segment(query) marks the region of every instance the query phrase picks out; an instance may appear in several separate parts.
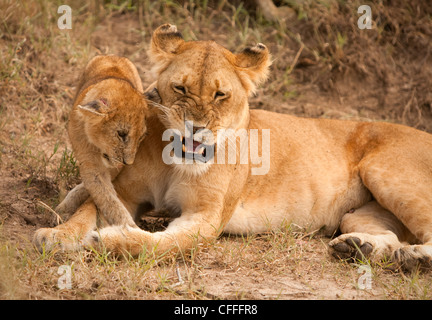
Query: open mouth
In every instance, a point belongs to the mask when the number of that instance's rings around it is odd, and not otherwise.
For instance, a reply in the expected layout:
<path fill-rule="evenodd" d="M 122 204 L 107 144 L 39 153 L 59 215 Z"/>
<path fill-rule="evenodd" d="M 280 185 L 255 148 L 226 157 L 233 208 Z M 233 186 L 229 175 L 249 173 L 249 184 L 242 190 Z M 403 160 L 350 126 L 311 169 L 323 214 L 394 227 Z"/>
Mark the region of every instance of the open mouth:
<path fill-rule="evenodd" d="M 175 155 L 179 158 L 186 159 L 196 160 L 197 161 L 206 163 L 213 157 L 214 153 L 214 145 L 209 145 L 193 139 L 193 137 L 177 136 L 177 134 L 174 138 L 175 145 L 174 150 Z M 181 142 L 181 149 L 179 147 Z"/>
<path fill-rule="evenodd" d="M 196 155 L 201 156 L 205 158 L 207 153 L 206 148 L 201 142 L 194 140 L 190 138 L 186 139 L 186 137 L 182 137 L 182 158 L 185 158 L 187 154 L 188 155 Z"/>

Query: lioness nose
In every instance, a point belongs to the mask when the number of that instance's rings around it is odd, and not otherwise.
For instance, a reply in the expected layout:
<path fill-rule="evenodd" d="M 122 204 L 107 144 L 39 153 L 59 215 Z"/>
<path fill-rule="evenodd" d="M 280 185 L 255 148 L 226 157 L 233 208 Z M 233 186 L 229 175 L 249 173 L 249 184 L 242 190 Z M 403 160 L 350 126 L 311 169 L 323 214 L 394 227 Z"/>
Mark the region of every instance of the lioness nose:
<path fill-rule="evenodd" d="M 195 127 L 194 125 L 193 130 L 193 134 L 194 134 L 200 130 L 201 130 L 206 128 L 202 126 L 200 127 Z"/>

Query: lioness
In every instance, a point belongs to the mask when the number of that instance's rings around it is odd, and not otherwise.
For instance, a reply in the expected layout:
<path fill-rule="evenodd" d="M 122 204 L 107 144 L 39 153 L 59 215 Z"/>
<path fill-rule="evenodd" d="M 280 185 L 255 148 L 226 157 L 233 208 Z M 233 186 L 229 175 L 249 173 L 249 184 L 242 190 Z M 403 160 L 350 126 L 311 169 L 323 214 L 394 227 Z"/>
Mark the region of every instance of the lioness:
<path fill-rule="evenodd" d="M 387 256 L 411 269 L 418 263 L 431 268 L 432 254 L 432 135 L 402 125 L 319 119 L 307 119 L 260 110 L 249 110 L 248 99 L 257 85 L 266 80 L 270 64 L 270 56 L 266 47 L 260 43 L 235 55 L 213 41 L 184 41 L 175 26 L 166 24 L 158 28 L 153 34 L 149 55 L 156 67 L 159 75 L 157 85 L 163 107 L 158 115 L 149 117 L 147 123 L 149 135 L 140 145 L 134 164 L 124 168 L 113 183 L 119 196 L 133 217 L 142 203 L 149 203 L 156 208 L 169 208 L 181 211 L 181 216 L 174 220 L 165 231 L 153 233 L 130 227 L 107 226 L 95 233 L 97 212 L 95 205 L 90 201 L 81 206 L 68 222 L 55 228 L 38 231 L 35 236 L 36 243 L 60 241 L 68 248 L 77 248 L 81 243 L 95 245 L 101 241 L 108 250 L 138 255 L 143 249 L 161 251 L 191 248 L 197 240 L 216 238 L 221 232 L 241 234 L 263 232 L 291 222 L 315 230 L 321 229 L 331 236 L 339 227 L 342 234 L 330 242 L 330 249 L 334 256 L 348 258 L 360 253 L 374 260 Z M 183 149 L 179 157 L 195 152 L 203 141 L 194 140 L 198 130 L 206 129 L 216 132 L 221 129 L 244 130 L 251 138 L 253 131 L 264 137 L 264 130 L 270 130 L 269 170 L 265 175 L 251 174 L 260 164 L 239 162 L 240 149 L 236 149 L 237 159 L 234 164 L 211 161 L 189 164 L 165 163 L 161 160 L 171 140 L 161 141 L 166 128 L 176 129 L 177 135 L 194 139 L 192 147 Z M 262 139 L 255 151 L 249 146 L 249 161 L 253 151 L 263 156 L 264 143 Z M 215 158 L 223 147 L 218 136 L 215 140 Z M 187 128 L 184 121 L 193 121 L 193 128 Z"/>
<path fill-rule="evenodd" d="M 67 197 L 56 209 L 61 212 L 73 213 L 84 200 L 90 195 L 109 223 L 136 226 L 127 210 L 117 197 L 113 186 L 111 182 L 125 165 L 131 165 L 134 161 L 136 151 L 146 132 L 146 125 L 145 121 L 148 111 L 148 106 L 143 94 L 143 89 L 141 80 L 135 67 L 129 59 L 114 55 L 99 55 L 90 60 L 81 76 L 73 106 L 70 115 L 68 127 L 69 136 L 75 156 L 79 163 L 80 172 L 83 182 L 69 193 Z"/>

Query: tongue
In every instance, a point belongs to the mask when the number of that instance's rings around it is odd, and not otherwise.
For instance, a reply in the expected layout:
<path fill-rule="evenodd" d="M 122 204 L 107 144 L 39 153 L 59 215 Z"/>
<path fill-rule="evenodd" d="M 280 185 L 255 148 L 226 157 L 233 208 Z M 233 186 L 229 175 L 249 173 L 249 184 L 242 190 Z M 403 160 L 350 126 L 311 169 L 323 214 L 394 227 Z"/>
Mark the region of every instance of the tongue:
<path fill-rule="evenodd" d="M 189 152 L 195 152 L 197 147 L 201 145 L 201 142 L 196 141 L 191 139 L 186 139 L 185 143 L 186 151 Z"/>

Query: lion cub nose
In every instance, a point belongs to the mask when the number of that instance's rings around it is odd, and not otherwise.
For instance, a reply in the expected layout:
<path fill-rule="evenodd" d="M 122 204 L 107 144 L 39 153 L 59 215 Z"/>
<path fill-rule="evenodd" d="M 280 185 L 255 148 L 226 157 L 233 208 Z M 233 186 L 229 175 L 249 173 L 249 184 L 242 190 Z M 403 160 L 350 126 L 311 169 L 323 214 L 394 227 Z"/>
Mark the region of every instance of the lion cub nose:
<path fill-rule="evenodd" d="M 132 165 L 134 163 L 134 159 L 133 158 L 129 158 L 125 157 L 123 159 L 123 164 L 128 165 Z"/>

